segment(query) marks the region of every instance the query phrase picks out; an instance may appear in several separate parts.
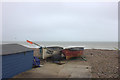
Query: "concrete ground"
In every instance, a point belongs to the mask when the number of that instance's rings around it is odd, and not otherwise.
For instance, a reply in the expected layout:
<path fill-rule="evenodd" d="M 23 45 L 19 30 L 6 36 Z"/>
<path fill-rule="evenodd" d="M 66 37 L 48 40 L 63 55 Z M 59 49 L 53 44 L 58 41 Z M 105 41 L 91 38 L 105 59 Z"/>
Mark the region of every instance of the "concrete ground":
<path fill-rule="evenodd" d="M 66 63 L 62 65 L 60 65 L 53 63 L 49 62 L 45 62 L 43 66 L 42 67 L 34 68 L 25 72 L 21 73 L 18 75 L 14 76 L 14 78 L 91 78 L 92 74 L 91 76 L 91 65 L 90 67 L 88 63 L 84 61 L 80 61 L 80 59 L 75 60 L 64 61 L 62 61 Z"/>

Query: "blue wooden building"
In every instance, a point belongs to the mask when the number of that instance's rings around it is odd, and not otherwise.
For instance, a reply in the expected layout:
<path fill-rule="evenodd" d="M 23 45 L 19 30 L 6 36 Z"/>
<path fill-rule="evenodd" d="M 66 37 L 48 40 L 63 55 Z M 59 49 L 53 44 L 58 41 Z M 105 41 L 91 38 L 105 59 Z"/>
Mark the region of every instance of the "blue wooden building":
<path fill-rule="evenodd" d="M 16 75 L 27 70 L 32 69 L 33 59 L 33 50 L 31 49 L 18 44 L 6 44 L 2 45 L 2 56 L 1 54 L 2 58 L 2 78 L 11 78 Z"/>

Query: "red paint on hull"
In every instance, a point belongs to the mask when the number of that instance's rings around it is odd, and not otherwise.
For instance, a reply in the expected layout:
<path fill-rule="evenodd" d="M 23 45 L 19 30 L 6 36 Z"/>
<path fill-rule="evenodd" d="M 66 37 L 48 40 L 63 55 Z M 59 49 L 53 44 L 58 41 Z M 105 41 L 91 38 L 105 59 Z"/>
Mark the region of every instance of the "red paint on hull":
<path fill-rule="evenodd" d="M 83 55 L 83 50 L 78 50 L 80 51 L 76 50 L 78 51 L 73 51 L 68 49 L 64 49 L 63 51 L 62 49 L 62 53 L 66 56 L 66 59 L 69 59 L 73 57 L 81 57 L 79 56 Z"/>

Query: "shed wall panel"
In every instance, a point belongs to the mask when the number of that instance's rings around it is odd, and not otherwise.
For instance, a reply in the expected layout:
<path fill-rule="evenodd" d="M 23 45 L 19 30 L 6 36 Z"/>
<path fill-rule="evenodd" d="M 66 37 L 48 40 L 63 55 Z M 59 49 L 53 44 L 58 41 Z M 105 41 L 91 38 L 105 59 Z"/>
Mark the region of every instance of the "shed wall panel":
<path fill-rule="evenodd" d="M 15 54 L 13 54 L 2 56 L 2 78 L 10 78 L 20 73 L 30 69 L 32 68 L 33 58 L 33 51 L 29 51 L 25 53 L 23 52 Z"/>

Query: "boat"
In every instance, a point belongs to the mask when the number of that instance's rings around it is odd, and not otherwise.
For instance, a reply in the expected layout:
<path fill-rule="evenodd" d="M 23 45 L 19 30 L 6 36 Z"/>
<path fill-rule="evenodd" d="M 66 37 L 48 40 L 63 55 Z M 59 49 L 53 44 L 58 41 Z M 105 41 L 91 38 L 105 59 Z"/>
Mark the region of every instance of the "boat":
<path fill-rule="evenodd" d="M 62 49 L 63 51 L 63 47 L 56 46 L 52 46 L 50 47 L 44 47 L 42 50 L 42 58 L 45 59 L 48 57 L 50 57 L 54 55 L 59 54 Z"/>
<path fill-rule="evenodd" d="M 70 48 L 66 48 L 62 50 L 62 52 L 66 58 L 67 60 L 73 57 L 79 57 L 83 55 L 84 47 L 74 47 Z"/>

